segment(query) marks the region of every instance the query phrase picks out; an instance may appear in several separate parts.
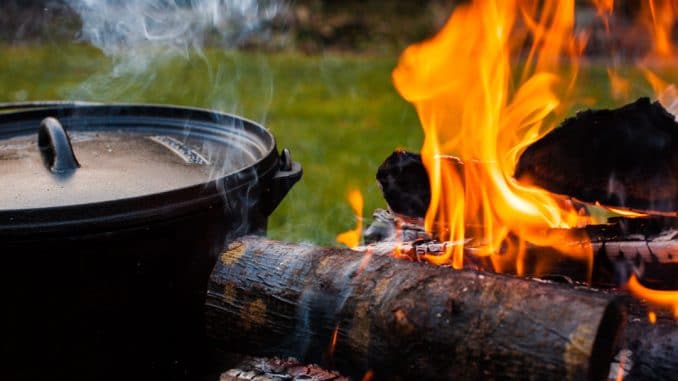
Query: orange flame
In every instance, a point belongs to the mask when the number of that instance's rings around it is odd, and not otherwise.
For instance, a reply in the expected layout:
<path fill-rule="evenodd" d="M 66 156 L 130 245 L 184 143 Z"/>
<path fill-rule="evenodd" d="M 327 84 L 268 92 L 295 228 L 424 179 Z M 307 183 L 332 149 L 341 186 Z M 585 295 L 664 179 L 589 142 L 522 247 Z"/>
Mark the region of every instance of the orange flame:
<path fill-rule="evenodd" d="M 352 248 L 359 246 L 361 240 L 363 228 L 363 205 L 364 203 L 362 194 L 359 190 L 355 189 L 349 192 L 348 199 L 352 209 L 354 211 L 356 218 L 356 226 L 355 228 L 340 234 L 336 237 L 336 241 Z"/>
<path fill-rule="evenodd" d="M 393 75 L 394 84 L 402 96 L 416 107 L 425 135 L 421 153 L 431 181 L 431 202 L 425 218 L 425 228 L 444 240 L 463 242 L 468 227 L 480 227 L 480 250 L 474 245 L 474 252 L 492 256 L 495 266 L 504 266 L 506 255 L 500 260 L 495 254 L 507 249 L 510 259 L 519 260 L 526 244 L 506 245 L 506 239 L 512 232 L 522 240 L 536 245 L 553 247 L 567 255 L 589 262 L 592 254 L 584 245 L 563 245 L 566 231 L 550 235 L 548 228 L 566 228 L 576 226 L 582 218 L 570 204 L 562 202 L 544 190 L 519 184 L 512 177 L 519 152 L 554 126 L 545 120 L 557 110 L 564 95 L 572 88 L 578 71 L 578 56 L 582 50 L 582 37 L 574 35 L 574 0 L 476 0 L 467 5 L 459 5 L 441 31 L 431 39 L 408 47 L 403 53 Z M 455 268 L 462 268 L 464 244 L 449 245 L 445 255 L 426 258 L 435 263 L 450 263 Z M 444 155 L 457 155 L 465 161 L 463 174 L 440 158 Z M 520 77 L 511 63 L 512 58 L 524 53 L 525 60 Z M 565 56 L 568 72 L 561 67 Z M 512 80 L 519 77 L 518 83 L 512 85 Z"/>
<path fill-rule="evenodd" d="M 651 70 L 645 67 L 640 68 L 653 89 L 654 93 L 661 104 L 678 119 L 678 91 L 674 85 L 668 83 Z"/>
<path fill-rule="evenodd" d="M 617 71 L 610 67 L 609 66 L 607 70 L 609 81 L 610 79 L 611 94 L 614 99 L 621 100 L 625 100 L 629 98 L 630 91 L 631 85 L 629 80 L 619 75 Z"/>
<path fill-rule="evenodd" d="M 655 312 L 653 311 L 649 311 L 648 314 L 648 321 L 652 324 L 656 324 L 657 317 Z"/>
<path fill-rule="evenodd" d="M 334 354 L 336 347 L 338 336 L 339 328 L 339 324 L 337 323 L 333 331 L 330 343 L 328 350 L 328 355 L 330 359 L 334 356 Z"/>
<path fill-rule="evenodd" d="M 609 18 L 612 13 L 614 9 L 614 0 L 593 0 L 593 3 L 597 10 L 597 14 L 603 21 L 606 31 L 609 32 Z"/>
<path fill-rule="evenodd" d="M 664 59 L 673 57 L 675 54 L 675 50 L 672 44 L 671 35 L 678 11 L 678 0 L 646 0 L 641 3 L 642 7 L 640 16 L 642 22 L 650 32 L 652 37 L 652 48 L 650 57 Z"/>
<path fill-rule="evenodd" d="M 641 284 L 635 275 L 632 275 L 628 282 L 627 286 L 630 292 L 637 297 L 645 299 L 648 302 L 660 306 L 671 308 L 675 317 L 678 318 L 678 291 L 669 291 L 649 289 Z"/>

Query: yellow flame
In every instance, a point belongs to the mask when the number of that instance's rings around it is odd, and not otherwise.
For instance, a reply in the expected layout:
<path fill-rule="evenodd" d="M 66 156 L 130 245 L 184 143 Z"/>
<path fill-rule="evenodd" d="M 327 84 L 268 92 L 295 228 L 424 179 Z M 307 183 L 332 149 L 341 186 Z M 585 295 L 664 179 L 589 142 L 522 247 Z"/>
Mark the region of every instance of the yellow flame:
<path fill-rule="evenodd" d="M 363 206 L 364 202 L 362 194 L 359 190 L 355 189 L 349 192 L 348 196 L 348 200 L 356 217 L 356 226 L 355 228 L 340 234 L 336 237 L 336 241 L 349 247 L 352 248 L 359 246 L 361 240 L 363 228 Z"/>
<path fill-rule="evenodd" d="M 477 0 L 465 5 L 459 5 L 441 31 L 430 40 L 407 47 L 393 73 L 393 81 L 399 93 L 416 107 L 425 135 L 421 153 L 431 181 L 431 202 L 425 218 L 425 228 L 447 241 L 463 241 L 468 226 L 481 227 L 481 248 L 473 251 L 491 255 L 507 249 L 511 258 L 517 261 L 527 245 L 523 243 L 507 246 L 506 239 L 511 233 L 532 244 L 553 247 L 566 254 L 590 263 L 591 252 L 582 245 L 571 247 L 563 244 L 568 232 L 550 233 L 548 228 L 564 228 L 576 226 L 582 218 L 571 205 L 558 200 L 544 190 L 519 184 L 512 177 L 518 156 L 524 148 L 544 134 L 552 125 L 544 120 L 559 108 L 563 96 L 572 89 L 578 70 L 577 56 L 582 52 L 582 39 L 574 34 L 574 1 L 498 0 Z M 445 255 L 426 258 L 435 263 L 449 263 L 456 268 L 463 266 L 464 244 L 450 245 Z M 457 155 L 465 161 L 463 174 L 440 158 L 444 155 Z M 524 46 L 529 46 L 520 74 L 512 64 L 512 58 L 523 53 Z M 561 67 L 565 56 L 568 67 Z M 511 83 L 514 78 L 522 78 L 515 84 Z"/>
<path fill-rule="evenodd" d="M 678 318 L 678 291 L 655 290 L 646 287 L 641 284 L 635 275 L 632 275 L 627 284 L 627 286 L 630 292 L 637 297 L 645 299 L 648 302 L 660 306 L 671 308 L 674 314 L 674 316 Z"/>

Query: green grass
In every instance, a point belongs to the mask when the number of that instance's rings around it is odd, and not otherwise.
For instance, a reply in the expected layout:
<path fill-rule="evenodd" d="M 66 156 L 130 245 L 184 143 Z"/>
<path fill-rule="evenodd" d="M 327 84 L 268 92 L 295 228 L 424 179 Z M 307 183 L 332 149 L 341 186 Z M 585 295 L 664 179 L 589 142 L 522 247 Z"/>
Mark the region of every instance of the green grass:
<path fill-rule="evenodd" d="M 354 226 L 354 217 L 346 202 L 347 190 L 358 187 L 365 196 L 365 210 L 368 215 L 373 209 L 385 206 L 374 179 L 377 166 L 396 146 L 418 151 L 423 138 L 414 109 L 399 97 L 391 85 L 390 76 L 396 57 L 326 55 L 322 56 L 306 56 L 292 53 L 278 54 L 242 53 L 207 49 L 204 54 L 170 58 L 148 52 L 155 57 L 144 70 L 134 72 L 116 64 L 93 48 L 77 44 L 53 45 L 39 46 L 0 46 L 0 101 L 51 99 L 76 99 L 101 101 L 165 103 L 212 108 L 234 113 L 263 123 L 275 133 L 279 148 L 288 147 L 296 160 L 303 164 L 304 176 L 274 213 L 270 221 L 270 237 L 293 241 L 303 240 L 332 245 L 336 234 Z M 626 99 L 612 99 L 605 67 L 599 63 L 582 66 L 574 109 L 618 106 L 641 96 L 651 95 L 650 87 L 633 67 L 623 67 L 620 73 L 632 79 L 630 93 Z M 676 69 L 658 71 L 674 83 L 678 78 Z M 569 109 L 561 115 L 571 115 L 575 110 Z"/>
<path fill-rule="evenodd" d="M 397 57 L 315 56 L 311 57 L 295 54 L 268 55 L 253 53 L 238 53 L 209 50 L 202 56 L 194 55 L 187 59 L 158 57 L 142 72 L 131 74 L 109 75 L 115 63 L 92 48 L 74 44 L 54 46 L 0 46 L 0 101 L 52 99 L 75 99 L 104 101 L 165 103 L 206 107 L 232 112 L 263 123 L 275 133 L 279 148 L 289 147 L 295 160 L 302 163 L 304 176 L 274 213 L 270 221 L 269 235 L 275 238 L 296 241 L 302 240 L 333 245 L 335 234 L 354 226 L 355 220 L 345 198 L 349 188 L 356 187 L 365 194 L 365 211 L 385 206 L 374 179 L 378 165 L 396 146 L 418 151 L 422 135 L 414 109 L 397 95 L 390 82 L 390 73 Z"/>

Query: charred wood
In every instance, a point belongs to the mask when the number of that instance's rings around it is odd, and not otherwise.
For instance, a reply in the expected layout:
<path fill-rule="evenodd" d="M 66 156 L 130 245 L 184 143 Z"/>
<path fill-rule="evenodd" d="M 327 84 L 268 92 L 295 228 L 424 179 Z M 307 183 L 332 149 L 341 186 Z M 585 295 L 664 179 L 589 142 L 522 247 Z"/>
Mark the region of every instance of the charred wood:
<path fill-rule="evenodd" d="M 424 217 L 430 201 L 430 191 L 428 175 L 424 166 L 420 155 L 402 150 L 397 150 L 384 160 L 378 169 L 376 177 L 383 194 L 384 198 L 392 211 L 405 216 L 416 217 Z"/>
<path fill-rule="evenodd" d="M 448 268 L 397 260 L 387 255 L 364 253 L 351 250 L 282 243 L 254 237 L 247 237 L 230 245 L 221 257 L 210 276 L 206 306 L 208 334 L 222 347 L 262 355 L 294 355 L 303 361 L 334 365 L 345 374 L 358 378 L 370 368 L 377 379 L 498 379 L 509 380 L 530 378 L 539 380 L 586 379 L 601 380 L 606 378 L 623 322 L 623 309 L 612 296 L 590 292 L 571 286 L 466 270 L 456 271 Z"/>
<path fill-rule="evenodd" d="M 430 187 L 428 174 L 420 155 L 402 150 L 397 150 L 384 160 L 378 169 L 376 177 L 385 199 L 391 211 L 402 216 L 412 218 L 424 218 L 430 202 Z M 454 156 L 443 156 L 442 159 L 449 163 L 463 177 L 463 162 Z"/>
<path fill-rule="evenodd" d="M 520 158 L 515 170 L 515 176 L 519 181 L 539 186 L 551 192 L 570 196 L 582 201 L 610 206 L 625 207 L 640 210 L 674 213 L 678 210 L 678 125 L 674 117 L 657 102 L 651 103 L 648 98 L 640 98 L 635 102 L 614 110 L 589 110 L 578 113 L 575 117 L 565 120 L 561 125 L 527 148 Z"/>
<path fill-rule="evenodd" d="M 247 357 L 234 367 L 223 373 L 220 378 L 220 381 L 325 381 L 349 381 L 349 379 L 340 375 L 336 372 L 326 370 L 314 364 L 307 365 L 303 364 L 292 358 L 285 359 L 277 358 L 263 358 Z"/>

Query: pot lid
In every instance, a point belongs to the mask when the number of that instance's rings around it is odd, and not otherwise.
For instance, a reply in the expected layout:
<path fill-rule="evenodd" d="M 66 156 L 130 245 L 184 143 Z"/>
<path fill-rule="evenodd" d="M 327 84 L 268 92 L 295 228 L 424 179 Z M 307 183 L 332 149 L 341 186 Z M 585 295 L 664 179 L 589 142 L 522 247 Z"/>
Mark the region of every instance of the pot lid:
<path fill-rule="evenodd" d="M 167 106 L 135 105 L 63 105 L 23 111 L 0 113 L 0 183 L 5 184 L 0 190 L 0 213 L 14 213 L 49 208 L 91 207 L 95 204 L 110 204 L 116 202 L 154 198 L 181 190 L 194 190 L 192 198 L 203 198 L 254 179 L 277 164 L 274 139 L 266 129 L 252 122 L 230 115 L 205 110 Z"/>

